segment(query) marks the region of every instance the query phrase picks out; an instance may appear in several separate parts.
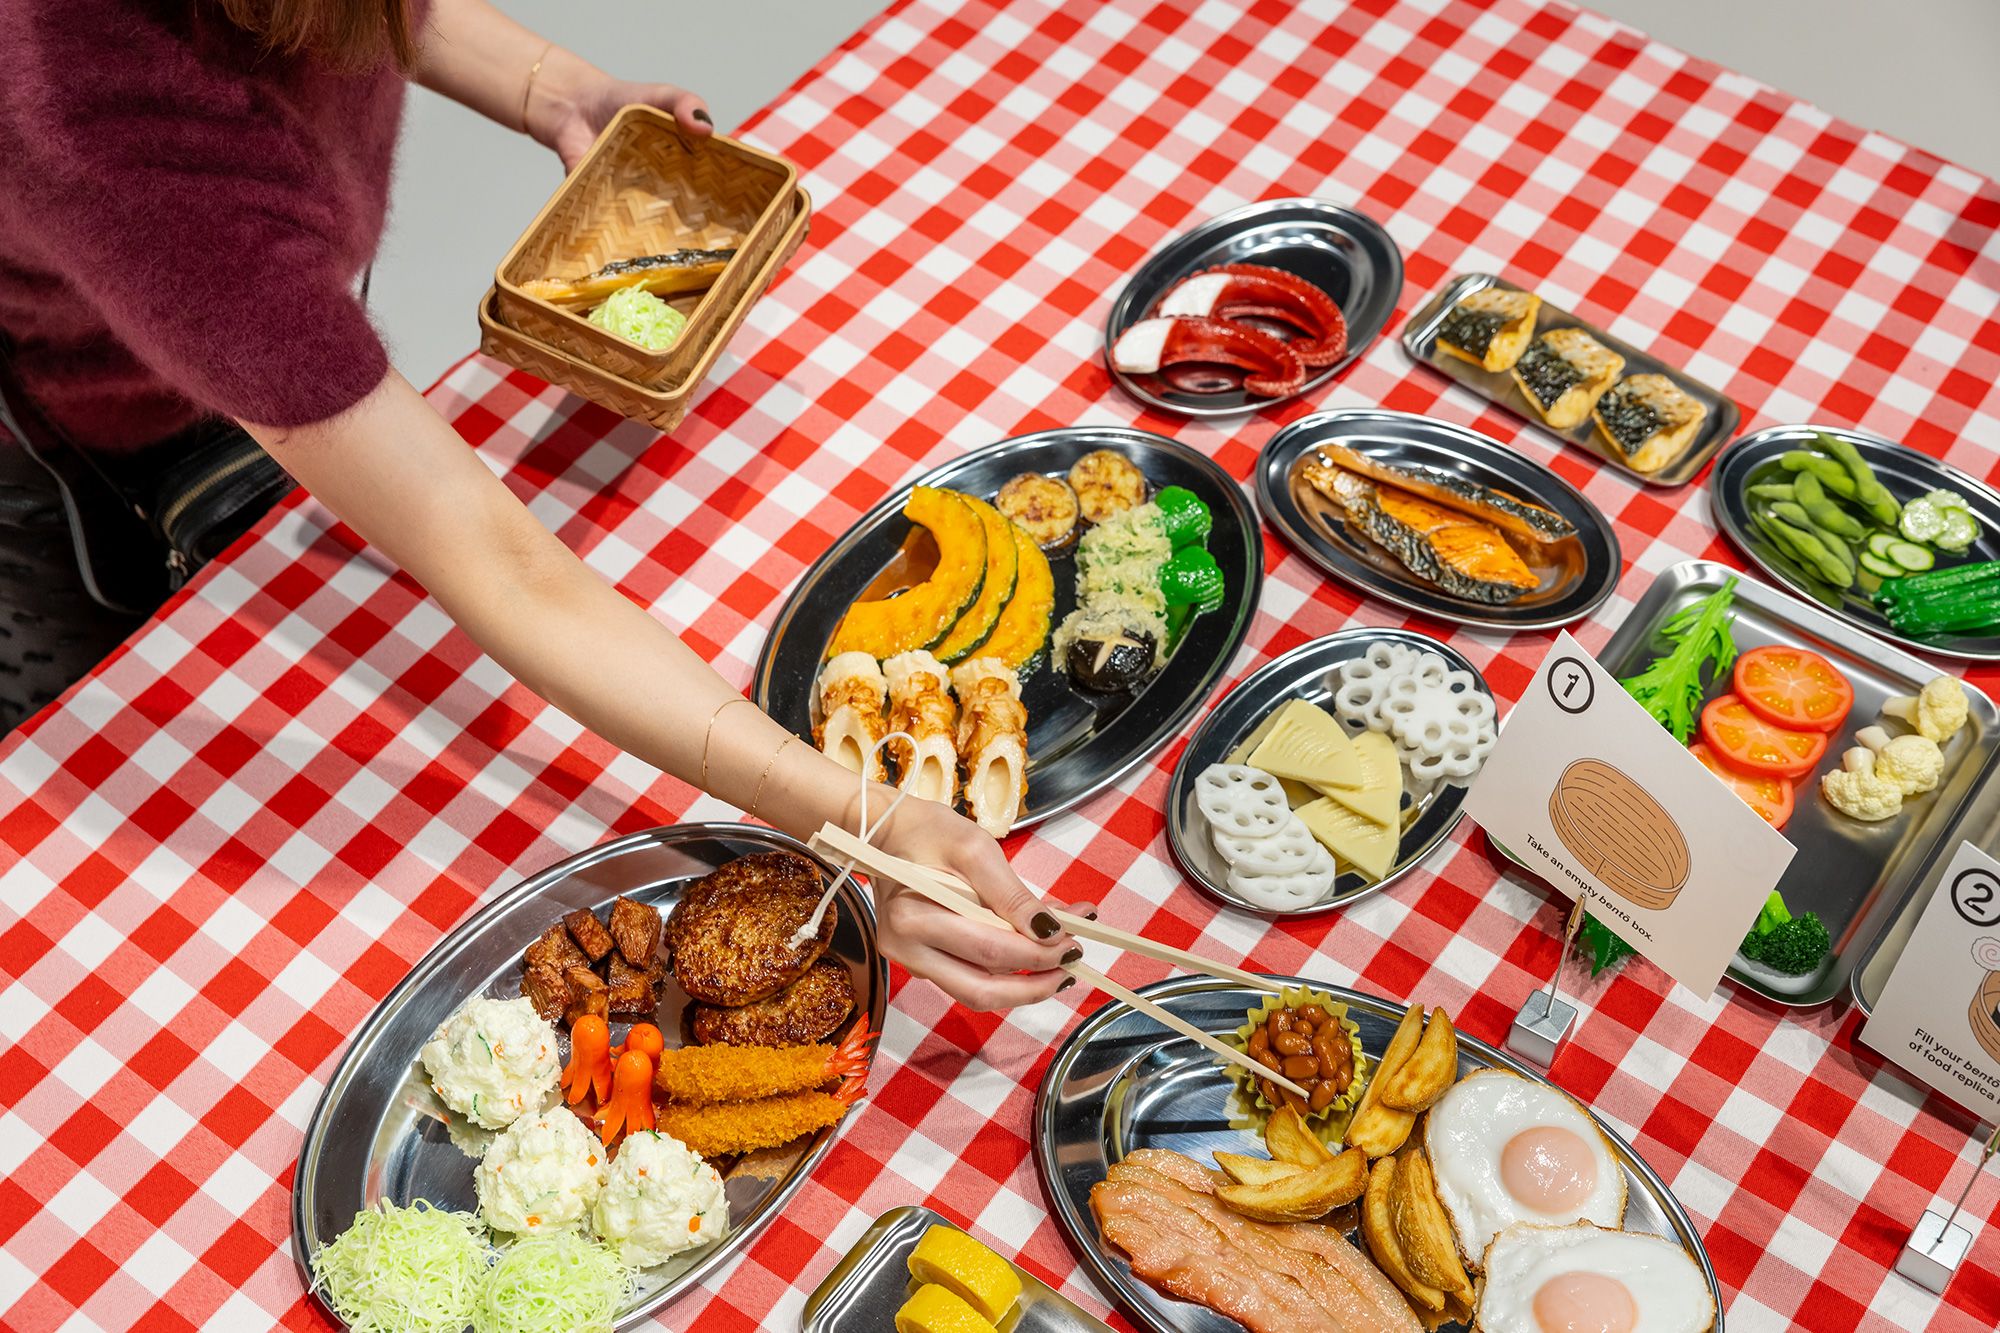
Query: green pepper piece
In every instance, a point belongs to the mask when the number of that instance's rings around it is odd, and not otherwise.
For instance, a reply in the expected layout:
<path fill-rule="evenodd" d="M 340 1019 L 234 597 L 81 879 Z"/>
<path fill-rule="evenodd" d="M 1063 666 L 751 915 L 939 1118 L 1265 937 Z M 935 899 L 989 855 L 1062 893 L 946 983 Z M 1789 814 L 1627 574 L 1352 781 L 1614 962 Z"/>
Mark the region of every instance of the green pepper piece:
<path fill-rule="evenodd" d="M 1160 579 L 1161 590 L 1169 606 L 1185 604 L 1198 607 L 1218 600 L 1224 592 L 1224 577 L 1212 554 L 1200 547 L 1185 547 L 1173 553 L 1162 568 Z"/>
<path fill-rule="evenodd" d="M 1204 542 L 1212 528 L 1212 515 L 1207 505 L 1189 489 L 1171 485 L 1160 489 L 1153 502 L 1162 514 L 1166 535 L 1176 549 Z"/>

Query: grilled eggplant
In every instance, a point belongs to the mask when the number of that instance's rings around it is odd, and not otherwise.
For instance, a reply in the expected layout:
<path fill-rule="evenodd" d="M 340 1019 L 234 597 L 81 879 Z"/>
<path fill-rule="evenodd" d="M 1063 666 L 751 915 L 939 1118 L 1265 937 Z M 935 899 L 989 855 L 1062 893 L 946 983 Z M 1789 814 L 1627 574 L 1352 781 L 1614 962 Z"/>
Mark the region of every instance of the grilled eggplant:
<path fill-rule="evenodd" d="M 1301 471 L 1308 483 L 1337 504 L 1359 530 L 1393 554 L 1411 572 L 1450 595 L 1487 604 L 1507 603 L 1539 587 L 1539 579 L 1495 527 L 1338 467 L 1310 460 Z"/>
<path fill-rule="evenodd" d="M 1685 451 L 1706 416 L 1706 407 L 1662 374 L 1638 374 L 1623 379 L 1602 396 L 1592 414 L 1600 433 L 1621 454 L 1630 468 L 1648 474 L 1658 471 Z"/>
<path fill-rule="evenodd" d="M 1600 396 L 1617 380 L 1625 361 L 1582 329 L 1572 327 L 1549 330 L 1530 343 L 1511 372 L 1531 404 L 1552 429 L 1568 430 L 1587 419 Z"/>
<path fill-rule="evenodd" d="M 560 305 L 595 305 L 624 288 L 637 287 L 657 295 L 668 296 L 703 290 L 714 284 L 736 253 L 735 249 L 681 249 L 669 253 L 612 261 L 589 275 L 572 279 L 536 279 L 521 283 L 524 294 Z"/>
<path fill-rule="evenodd" d="M 1325 462 L 1483 521 L 1527 539 L 1547 543 L 1575 536 L 1575 526 L 1554 511 L 1446 472 L 1393 465 L 1338 444 L 1322 444 L 1317 452 Z"/>
<path fill-rule="evenodd" d="M 1490 286 L 1465 297 L 1449 311 L 1439 327 L 1437 342 L 1445 351 L 1496 373 L 1513 367 L 1529 343 L 1542 300 L 1534 293 Z"/>

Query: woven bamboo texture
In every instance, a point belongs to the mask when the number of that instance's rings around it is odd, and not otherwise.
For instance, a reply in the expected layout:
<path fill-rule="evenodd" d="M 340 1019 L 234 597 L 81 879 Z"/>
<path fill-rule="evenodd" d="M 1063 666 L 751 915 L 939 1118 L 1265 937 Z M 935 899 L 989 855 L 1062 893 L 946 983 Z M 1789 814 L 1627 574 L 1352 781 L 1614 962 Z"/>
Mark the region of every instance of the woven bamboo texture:
<path fill-rule="evenodd" d="M 549 383 L 627 417 L 647 422 L 664 433 L 673 430 L 687 414 L 702 383 L 751 308 L 802 244 L 810 228 L 811 202 L 804 188 L 795 188 L 785 215 L 790 219 L 771 255 L 742 283 L 740 293 L 702 330 L 691 371 L 677 387 L 666 389 L 635 382 L 503 322 L 498 287 L 489 290 L 480 305 L 481 351 L 541 378 Z M 692 323 L 682 343 L 691 343 L 696 332 Z"/>
<path fill-rule="evenodd" d="M 670 115 L 651 107 L 635 106 L 622 110 L 506 256 L 496 273 L 497 306 L 504 324 L 621 378 L 667 392 L 687 386 L 714 330 L 742 300 L 787 232 L 798 194 L 795 169 L 784 160 L 718 134 L 695 144 L 683 138 Z M 667 300 L 688 317 L 688 328 L 671 347 L 652 353 L 587 322 L 588 309 L 568 309 L 530 296 L 518 284 L 539 278 L 577 279 L 613 261 L 686 249 L 736 249 L 736 255 L 709 289 Z"/>

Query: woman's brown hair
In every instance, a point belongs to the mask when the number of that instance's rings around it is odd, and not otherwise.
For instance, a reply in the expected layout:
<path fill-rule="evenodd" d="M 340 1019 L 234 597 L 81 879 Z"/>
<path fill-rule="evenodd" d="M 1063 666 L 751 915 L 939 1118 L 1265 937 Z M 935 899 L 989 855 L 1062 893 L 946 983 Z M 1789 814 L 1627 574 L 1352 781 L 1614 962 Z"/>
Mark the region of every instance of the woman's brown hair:
<path fill-rule="evenodd" d="M 270 49 L 288 54 L 307 53 L 343 70 L 370 68 L 387 56 L 404 72 L 414 67 L 417 53 L 412 26 L 411 0 L 221 0 L 222 9 L 234 24 L 263 38 Z"/>

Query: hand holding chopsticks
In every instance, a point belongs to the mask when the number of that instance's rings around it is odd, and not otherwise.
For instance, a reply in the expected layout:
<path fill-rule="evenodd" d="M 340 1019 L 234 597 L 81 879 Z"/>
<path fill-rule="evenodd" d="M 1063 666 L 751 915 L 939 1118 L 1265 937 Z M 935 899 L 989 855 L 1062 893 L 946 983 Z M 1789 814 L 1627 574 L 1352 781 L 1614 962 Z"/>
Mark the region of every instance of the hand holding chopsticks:
<path fill-rule="evenodd" d="M 957 877 L 885 852 L 835 824 L 827 824 L 808 841 L 813 849 L 833 861 L 903 885 L 961 916 L 1006 930 L 1014 930 L 1013 924 L 983 905 L 973 889 Z M 1211 977 L 1266 990 L 1273 989 L 1270 981 L 1255 974 L 1062 911 L 1052 911 L 1057 921 L 1075 937 L 1111 945 Z M 1144 1013 L 1170 1029 L 1202 1045 L 1222 1059 L 1301 1096 L 1309 1095 L 1298 1084 L 1081 962 L 1066 964 L 1064 970 Z"/>

